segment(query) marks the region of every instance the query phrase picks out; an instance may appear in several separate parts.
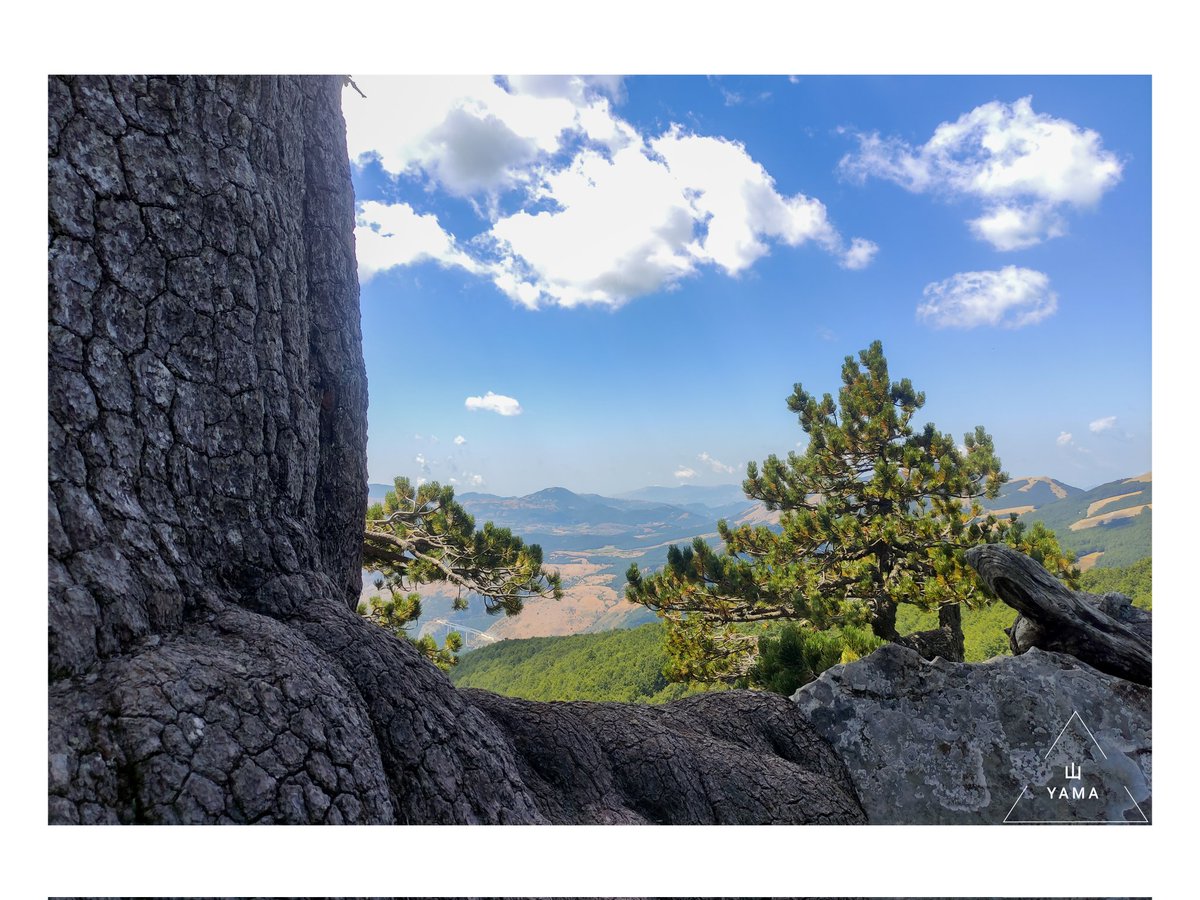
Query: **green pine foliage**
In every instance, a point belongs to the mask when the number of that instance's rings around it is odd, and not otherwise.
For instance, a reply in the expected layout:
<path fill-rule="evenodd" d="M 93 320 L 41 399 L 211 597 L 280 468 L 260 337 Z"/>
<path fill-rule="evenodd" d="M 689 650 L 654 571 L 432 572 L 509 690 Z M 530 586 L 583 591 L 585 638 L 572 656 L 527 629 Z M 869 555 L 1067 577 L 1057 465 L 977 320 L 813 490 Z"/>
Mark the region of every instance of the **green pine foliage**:
<path fill-rule="evenodd" d="M 432 637 L 411 638 L 407 629 L 421 616 L 421 602 L 416 586 L 440 581 L 459 589 L 453 608 L 466 610 L 471 594 L 482 598 L 488 614 L 517 615 L 526 599 L 535 596 L 562 598 L 559 573 L 543 569 L 540 545 L 528 545 L 510 531 L 488 522 L 476 530 L 474 518 L 455 501 L 453 488 L 429 481 L 415 486 L 406 478 L 398 477 L 382 502 L 374 504 L 367 511 L 363 543 L 363 567 L 379 572 L 374 585 L 381 592 L 358 606 L 358 613 L 401 638 L 408 639 L 437 666 L 445 671 L 456 665 L 463 644 L 461 633 L 451 632 L 440 648 Z"/>
<path fill-rule="evenodd" d="M 796 621 L 815 629 L 868 627 L 883 641 L 901 637 L 895 626 L 898 607 L 910 605 L 926 611 L 941 611 L 946 627 L 958 628 L 949 607 L 985 605 L 992 598 L 964 558 L 965 550 L 978 544 L 1004 541 L 1032 556 L 1072 584 L 1079 574 L 1049 528 L 994 517 L 981 508 L 980 498 L 996 496 L 1007 478 L 990 437 L 981 426 L 965 436 L 961 445 L 930 423 L 918 428 L 913 420 L 926 401 L 908 379 L 891 381 L 880 341 L 853 357 L 845 357 L 838 396 L 811 394 L 798 383 L 786 403 L 809 438 L 804 453 L 768 457 L 761 468 L 751 462 L 743 486 L 746 495 L 781 513 L 780 528 L 717 525 L 725 550 L 718 551 L 698 537 L 689 548 L 671 547 L 664 568 L 645 576 L 635 563 L 627 572 L 627 598 L 654 610 L 666 622 L 671 677 L 729 682 L 746 677 L 757 649 L 756 638 L 734 627 L 735 623 Z"/>
<path fill-rule="evenodd" d="M 565 636 L 507 640 L 463 654 L 450 676 L 458 686 L 480 688 L 511 696 L 534 700 L 580 700 L 661 703 L 720 686 L 673 683 L 663 673 L 667 658 L 663 645 L 664 627 L 655 623 L 633 629 Z"/>
<path fill-rule="evenodd" d="M 869 653 L 885 642 L 865 629 L 835 628 L 822 631 L 800 625 L 789 624 L 773 629 L 758 639 L 758 656 L 749 673 L 749 682 L 755 687 L 789 696 L 802 686 L 818 678 L 823 671 L 833 665 L 851 661 Z"/>
<path fill-rule="evenodd" d="M 1081 588 L 1089 592 L 1100 594 L 1111 592 L 1121 593 L 1130 597 L 1134 605 L 1145 610 L 1152 610 L 1152 557 L 1146 557 L 1126 567 L 1095 568 L 1083 574 L 1081 578 Z"/>

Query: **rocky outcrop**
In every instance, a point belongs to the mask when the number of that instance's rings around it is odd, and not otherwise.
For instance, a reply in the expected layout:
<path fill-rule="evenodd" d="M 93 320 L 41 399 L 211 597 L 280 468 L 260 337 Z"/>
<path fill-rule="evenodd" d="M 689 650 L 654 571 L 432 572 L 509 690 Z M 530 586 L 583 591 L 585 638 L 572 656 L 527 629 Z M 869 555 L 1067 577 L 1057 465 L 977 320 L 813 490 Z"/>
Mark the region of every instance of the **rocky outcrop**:
<path fill-rule="evenodd" d="M 988 824 L 1027 822 L 1148 823 L 1151 815 L 1151 616 L 1117 593 L 1100 596 L 1071 591 L 1031 558 L 1003 545 L 985 545 L 968 550 L 967 558 L 991 592 L 1021 613 L 1008 631 L 1014 655 L 968 665 L 891 643 L 862 660 L 829 669 L 791 698 L 848 767 L 857 794 L 872 824 Z"/>
<path fill-rule="evenodd" d="M 1007 821 L 1075 821 L 1144 822 L 1151 817 L 1151 689 L 1101 672 L 1070 656 L 1033 649 L 1021 655 L 972 664 L 924 660 L 913 650 L 888 644 L 865 659 L 831 668 L 792 697 L 805 717 L 845 763 L 869 821 L 874 824 L 998 824 Z M 1077 765 L 1080 778 L 1068 778 L 1070 765 Z"/>
<path fill-rule="evenodd" d="M 182 822 L 854 822 L 864 820 L 846 773 L 794 707 L 782 699 L 733 693 L 656 710 L 616 705 L 542 705 L 459 691 L 412 647 L 355 616 L 366 487 L 366 384 L 361 348 L 350 185 L 338 78 L 178 78 L 52 77 L 49 81 L 49 817 L 51 822 Z"/>

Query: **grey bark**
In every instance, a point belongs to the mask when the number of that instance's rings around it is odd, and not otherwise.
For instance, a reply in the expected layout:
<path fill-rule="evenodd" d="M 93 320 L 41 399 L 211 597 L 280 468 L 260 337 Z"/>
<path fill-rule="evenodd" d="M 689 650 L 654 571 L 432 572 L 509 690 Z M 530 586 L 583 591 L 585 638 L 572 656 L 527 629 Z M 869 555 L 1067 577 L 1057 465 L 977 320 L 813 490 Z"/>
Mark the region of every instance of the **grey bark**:
<path fill-rule="evenodd" d="M 1146 685 L 1151 685 L 1152 666 L 1151 613 L 1134 608 L 1127 597 L 1117 594 L 1098 596 L 1070 590 L 1031 558 L 1010 548 L 998 545 L 984 545 L 967 551 L 967 560 L 977 571 L 989 590 L 1020 613 L 1009 632 L 1012 651 L 1018 655 L 1033 647 L 1068 653 L 1102 671 Z"/>
<path fill-rule="evenodd" d="M 366 492 L 366 381 L 361 348 L 350 181 L 337 77 L 51 77 L 48 85 L 49 191 L 49 818 L 51 822 L 284 822 L 375 823 L 645 821 L 862 822 L 846 773 L 793 706 L 771 698 L 735 693 L 648 712 L 638 707 L 532 704 L 458 690 L 413 648 L 355 615 Z"/>

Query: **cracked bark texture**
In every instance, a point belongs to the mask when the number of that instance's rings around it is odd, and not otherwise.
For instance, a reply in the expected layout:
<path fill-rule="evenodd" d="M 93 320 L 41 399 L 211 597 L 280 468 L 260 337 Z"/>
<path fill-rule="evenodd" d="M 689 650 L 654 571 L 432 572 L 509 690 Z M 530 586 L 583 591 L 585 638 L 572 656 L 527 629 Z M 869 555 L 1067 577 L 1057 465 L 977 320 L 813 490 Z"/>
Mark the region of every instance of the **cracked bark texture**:
<path fill-rule="evenodd" d="M 366 500 L 366 381 L 362 355 L 353 236 L 353 205 L 337 77 L 53 77 L 49 79 L 49 820 L 54 823 L 778 822 L 862 822 L 864 817 L 845 770 L 791 703 L 743 692 L 691 700 L 660 710 L 605 704 L 534 704 L 458 690 L 415 650 L 352 613 L 360 582 L 360 539 Z"/>

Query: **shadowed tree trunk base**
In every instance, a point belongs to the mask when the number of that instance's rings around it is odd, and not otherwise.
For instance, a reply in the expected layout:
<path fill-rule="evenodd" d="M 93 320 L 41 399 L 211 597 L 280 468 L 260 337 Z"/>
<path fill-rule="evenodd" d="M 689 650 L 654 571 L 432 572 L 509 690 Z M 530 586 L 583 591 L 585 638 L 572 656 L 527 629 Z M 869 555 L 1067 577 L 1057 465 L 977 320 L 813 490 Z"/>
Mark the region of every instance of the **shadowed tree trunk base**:
<path fill-rule="evenodd" d="M 357 616 L 366 498 L 366 388 L 354 239 L 355 214 L 338 77 L 91 77 L 49 78 L 49 818 L 52 823 L 573 823 L 577 822 L 858 823 L 865 819 L 843 766 L 792 705 L 782 698 L 737 691 L 657 710 L 618 704 L 559 706 L 460 692 L 408 643 Z"/>

